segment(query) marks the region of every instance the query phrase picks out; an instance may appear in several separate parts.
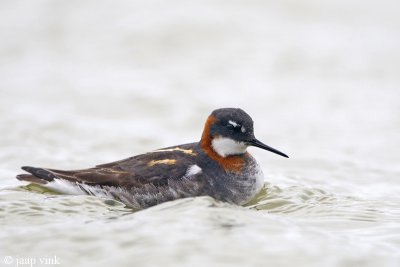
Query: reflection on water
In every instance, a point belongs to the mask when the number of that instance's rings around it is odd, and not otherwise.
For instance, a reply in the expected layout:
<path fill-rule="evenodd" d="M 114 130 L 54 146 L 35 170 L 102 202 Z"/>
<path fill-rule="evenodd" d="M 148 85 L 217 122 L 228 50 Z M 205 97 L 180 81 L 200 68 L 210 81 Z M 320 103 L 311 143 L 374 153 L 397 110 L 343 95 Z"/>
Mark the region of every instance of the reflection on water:
<path fill-rule="evenodd" d="M 267 183 L 262 190 L 248 206 L 253 209 L 275 213 L 283 214 L 287 213 L 291 216 L 307 217 L 308 219 L 315 218 L 319 220 L 338 220 L 349 221 L 347 220 L 376 222 L 382 220 L 386 217 L 383 211 L 380 210 L 383 203 L 369 201 L 347 196 L 338 196 L 317 188 L 306 188 L 299 186 L 291 186 L 284 189 Z"/>
<path fill-rule="evenodd" d="M 216 201 L 209 197 L 188 198 L 166 203 L 144 210 L 135 212 L 127 208 L 120 202 L 88 196 L 68 196 L 44 193 L 37 187 L 3 190 L 0 195 L 1 207 L 0 216 L 3 227 L 2 238 L 8 236 L 8 246 L 2 251 L 9 255 L 19 255 L 26 250 L 28 244 L 40 244 L 29 248 L 25 255 L 42 255 L 46 250 L 66 261 L 84 265 L 89 258 L 93 265 L 119 264 L 127 265 L 133 262 L 125 257 L 129 255 L 145 266 L 151 266 L 167 259 L 171 262 L 178 263 L 189 261 L 194 264 L 212 264 L 216 262 L 254 266 L 267 263 L 288 265 L 293 259 L 285 260 L 285 255 L 290 254 L 301 264 L 307 264 L 322 252 L 326 255 L 318 260 L 319 264 L 336 266 L 351 264 L 355 259 L 360 265 L 373 266 L 382 263 L 392 266 L 391 262 L 397 259 L 398 236 L 389 234 L 400 229 L 397 222 L 399 216 L 391 218 L 382 213 L 378 203 L 347 197 L 342 197 L 314 188 L 289 187 L 284 189 L 267 183 L 256 200 L 247 207 L 240 207 Z M 365 259 L 370 251 L 372 245 L 375 251 L 373 258 Z M 148 257 L 148 246 L 152 247 L 151 252 L 154 257 Z M 355 248 L 350 257 L 344 257 Z"/>
<path fill-rule="evenodd" d="M 244 206 L 254 210 L 272 213 L 277 213 L 281 215 L 287 214 L 291 217 L 306 217 L 309 219 L 313 218 L 320 221 L 325 220 L 359 221 L 375 222 L 389 219 L 380 206 L 383 203 L 360 199 L 349 196 L 341 196 L 326 192 L 317 188 L 305 188 L 301 186 L 291 186 L 283 188 L 266 183 L 257 196 L 249 203 Z M 91 205 L 95 203 L 100 203 L 110 208 L 114 211 L 118 210 L 122 210 L 129 213 L 138 211 L 134 210 L 115 200 L 109 199 L 99 199 L 94 197 L 80 196 L 65 196 L 46 188 L 36 184 L 29 184 L 11 190 L 14 191 L 28 191 L 34 193 L 45 195 L 47 201 L 54 201 L 53 205 L 59 205 L 61 209 L 56 209 L 46 210 L 46 206 L 37 206 L 33 201 L 19 201 L 15 202 L 7 201 L 10 206 L 20 208 L 20 211 L 11 209 L 4 208 L 5 213 L 22 214 L 28 216 L 45 216 L 47 212 L 52 213 L 58 212 L 65 213 L 82 213 L 81 207 L 85 204 Z M 97 212 L 97 207 L 86 210 L 89 212 Z"/>

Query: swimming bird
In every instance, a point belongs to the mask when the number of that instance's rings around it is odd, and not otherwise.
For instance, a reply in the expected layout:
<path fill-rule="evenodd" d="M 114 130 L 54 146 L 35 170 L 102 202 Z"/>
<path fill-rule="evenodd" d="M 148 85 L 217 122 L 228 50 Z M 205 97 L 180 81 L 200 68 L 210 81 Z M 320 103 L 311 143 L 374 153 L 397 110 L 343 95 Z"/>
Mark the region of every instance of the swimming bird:
<path fill-rule="evenodd" d="M 264 182 L 263 173 L 257 162 L 247 151 L 248 146 L 254 146 L 288 158 L 287 155 L 266 145 L 255 138 L 252 118 L 240 108 L 221 108 L 213 111 L 206 121 L 200 141 L 161 149 L 127 158 L 116 162 L 98 165 L 92 168 L 69 171 L 26 166 L 21 168 L 31 174 L 21 174 L 16 177 L 17 179 L 38 184 L 60 193 L 69 194 L 85 194 L 114 199 L 122 202 L 128 206 L 137 209 L 143 209 L 161 203 L 181 198 L 200 196 L 210 196 L 221 201 L 242 205 L 248 203 L 261 189 Z"/>

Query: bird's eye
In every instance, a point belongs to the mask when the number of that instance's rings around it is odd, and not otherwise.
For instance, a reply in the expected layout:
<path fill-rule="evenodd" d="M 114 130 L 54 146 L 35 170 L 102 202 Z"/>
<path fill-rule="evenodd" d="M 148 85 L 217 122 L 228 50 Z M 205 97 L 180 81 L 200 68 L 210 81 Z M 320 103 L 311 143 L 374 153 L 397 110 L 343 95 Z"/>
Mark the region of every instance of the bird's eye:
<path fill-rule="evenodd" d="M 230 130 L 232 131 L 239 132 L 241 130 L 242 126 L 238 123 L 234 121 L 231 121 L 231 120 L 227 123 L 226 127 Z"/>

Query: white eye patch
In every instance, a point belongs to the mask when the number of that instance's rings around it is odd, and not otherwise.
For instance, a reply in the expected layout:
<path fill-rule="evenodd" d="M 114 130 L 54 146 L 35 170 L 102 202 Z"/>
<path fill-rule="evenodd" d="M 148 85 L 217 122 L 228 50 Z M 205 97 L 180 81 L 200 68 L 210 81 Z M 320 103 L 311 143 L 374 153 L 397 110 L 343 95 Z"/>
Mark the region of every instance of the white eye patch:
<path fill-rule="evenodd" d="M 237 122 L 230 120 L 227 122 L 234 127 L 239 127 L 240 126 Z"/>
<path fill-rule="evenodd" d="M 246 132 L 246 128 L 235 121 L 230 120 L 227 122 L 235 128 L 239 128 L 240 127 L 241 132 L 244 133 Z"/>

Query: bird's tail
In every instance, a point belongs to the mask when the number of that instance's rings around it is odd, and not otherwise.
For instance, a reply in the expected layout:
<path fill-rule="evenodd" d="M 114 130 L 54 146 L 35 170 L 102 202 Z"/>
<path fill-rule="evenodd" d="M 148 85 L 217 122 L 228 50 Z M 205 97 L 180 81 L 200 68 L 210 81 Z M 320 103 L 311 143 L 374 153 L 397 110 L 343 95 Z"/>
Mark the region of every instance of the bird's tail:
<path fill-rule="evenodd" d="M 32 167 L 28 166 L 21 167 L 21 169 L 22 169 L 30 173 L 31 174 L 20 174 L 16 176 L 17 179 L 22 181 L 26 181 L 39 184 L 47 184 L 47 183 L 52 181 L 56 178 L 57 178 L 53 173 L 45 169 L 41 168 Z"/>

